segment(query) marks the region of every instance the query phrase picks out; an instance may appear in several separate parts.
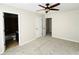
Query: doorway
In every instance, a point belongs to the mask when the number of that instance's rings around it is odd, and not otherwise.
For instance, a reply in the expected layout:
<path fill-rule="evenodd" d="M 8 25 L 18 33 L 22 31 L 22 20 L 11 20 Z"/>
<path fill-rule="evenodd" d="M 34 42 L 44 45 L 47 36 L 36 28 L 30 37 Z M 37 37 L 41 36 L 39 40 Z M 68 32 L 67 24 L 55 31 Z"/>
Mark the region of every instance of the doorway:
<path fill-rule="evenodd" d="M 52 34 L 52 18 L 46 18 L 46 35 L 47 35 L 51 36 Z"/>
<path fill-rule="evenodd" d="M 6 50 L 13 47 L 17 46 L 19 43 L 19 37 L 18 24 L 18 14 L 6 13 L 4 11 L 4 26 L 5 38 L 5 50 Z"/>

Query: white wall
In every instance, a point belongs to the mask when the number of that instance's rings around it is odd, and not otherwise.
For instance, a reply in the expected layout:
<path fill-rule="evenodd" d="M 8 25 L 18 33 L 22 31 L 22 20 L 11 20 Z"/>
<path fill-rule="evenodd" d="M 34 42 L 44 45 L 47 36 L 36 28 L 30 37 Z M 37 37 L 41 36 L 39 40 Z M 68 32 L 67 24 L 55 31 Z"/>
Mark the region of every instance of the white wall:
<path fill-rule="evenodd" d="M 0 12 L 0 54 L 4 52 L 5 47 L 4 46 L 4 39 L 3 41 L 4 37 L 4 34 L 3 29 L 4 31 L 3 25 L 4 27 L 3 23 L 4 21 L 3 20 L 3 16 L 2 18 L 3 14 L 3 13 Z"/>
<path fill-rule="evenodd" d="M 42 16 L 39 14 L 38 14 L 28 11 L 17 8 L 3 5 L 0 5 L 0 55 L 4 50 L 4 35 L 3 31 L 4 27 L 3 28 L 4 24 L 3 19 L 4 21 L 3 16 L 3 14 L 2 16 L 3 12 L 14 13 L 19 15 L 19 36 L 20 34 L 19 38 L 20 36 L 19 41 L 19 45 L 22 45 L 31 41 L 36 38 L 35 33 L 35 21 L 38 19 L 40 19 L 38 18 Z"/>
<path fill-rule="evenodd" d="M 60 12 L 59 11 L 57 12 L 51 13 L 53 14 L 46 15 L 46 17 L 51 17 L 52 19 L 52 37 L 55 37 L 63 39 L 72 41 L 79 42 L 79 10 L 74 10 L 74 11 Z"/>

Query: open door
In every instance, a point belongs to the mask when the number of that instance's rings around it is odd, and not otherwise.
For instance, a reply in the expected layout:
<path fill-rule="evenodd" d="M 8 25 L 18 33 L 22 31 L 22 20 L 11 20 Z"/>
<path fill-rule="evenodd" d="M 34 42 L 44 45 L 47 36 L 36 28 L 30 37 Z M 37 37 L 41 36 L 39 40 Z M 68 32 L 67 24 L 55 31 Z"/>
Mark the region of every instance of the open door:
<path fill-rule="evenodd" d="M 48 36 L 46 35 L 52 36 L 52 18 L 44 18 L 43 21 L 43 26 L 42 24 L 43 28 L 42 27 L 43 33 L 42 31 L 43 35 L 44 36 Z"/>
<path fill-rule="evenodd" d="M 18 45 L 19 43 L 19 37 L 18 24 L 18 14 L 6 13 L 4 11 L 4 26 L 5 38 L 5 50 L 13 47 Z"/>
<path fill-rule="evenodd" d="M 52 36 L 52 18 L 46 18 L 46 35 Z"/>
<path fill-rule="evenodd" d="M 42 17 L 38 17 L 38 19 L 36 19 L 35 25 L 36 37 L 37 38 L 42 37 Z"/>
<path fill-rule="evenodd" d="M 46 20 L 47 19 L 43 18 L 42 25 L 42 31 L 43 37 L 46 36 Z"/>

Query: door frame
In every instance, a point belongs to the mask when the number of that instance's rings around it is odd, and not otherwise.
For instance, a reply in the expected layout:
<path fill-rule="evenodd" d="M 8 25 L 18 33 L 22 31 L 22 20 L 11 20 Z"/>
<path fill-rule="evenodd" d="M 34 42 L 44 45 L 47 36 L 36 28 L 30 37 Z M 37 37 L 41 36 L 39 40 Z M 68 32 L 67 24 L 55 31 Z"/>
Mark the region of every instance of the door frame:
<path fill-rule="evenodd" d="M 47 19 L 50 20 L 51 20 L 51 37 L 52 35 L 52 18 L 46 18 L 46 36 L 47 34 Z"/>
<path fill-rule="evenodd" d="M 41 36 L 46 36 L 46 19 L 49 18 L 51 18 L 51 38 L 52 36 L 52 17 L 48 17 L 46 18 L 44 18 L 42 22 L 42 33 L 43 35 Z"/>
<path fill-rule="evenodd" d="M 19 40 L 18 38 L 19 42 L 18 40 L 18 47 L 20 44 L 20 14 L 19 13 L 11 12 L 2 12 L 3 20 L 3 35 L 4 39 L 3 37 L 4 45 L 4 52 L 6 47 L 5 46 L 5 28 L 4 17 L 4 13 L 16 14 L 18 15 L 18 32 L 19 32 L 18 36 Z"/>

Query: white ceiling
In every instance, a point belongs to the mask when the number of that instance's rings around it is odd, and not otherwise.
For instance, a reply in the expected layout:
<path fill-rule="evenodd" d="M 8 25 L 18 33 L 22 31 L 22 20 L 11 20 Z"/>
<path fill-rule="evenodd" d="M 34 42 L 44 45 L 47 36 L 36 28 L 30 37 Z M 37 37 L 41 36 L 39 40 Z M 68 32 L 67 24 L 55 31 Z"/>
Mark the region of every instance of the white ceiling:
<path fill-rule="evenodd" d="M 31 3 L 33 4 L 29 3 L 25 3 L 27 4 L 21 3 L 18 3 L 14 4 L 6 4 L 8 5 L 17 7 L 23 9 L 35 12 L 41 13 L 41 11 L 36 11 L 41 9 L 43 9 L 37 5 L 40 5 L 38 4 L 46 5 L 43 3 L 33 3 L 35 4 Z M 77 10 L 78 9 L 79 11 L 79 3 L 61 3 L 60 5 L 55 8 L 61 9 L 60 10 L 60 11 L 64 11 Z M 51 4 L 52 6 L 52 3 Z"/>

